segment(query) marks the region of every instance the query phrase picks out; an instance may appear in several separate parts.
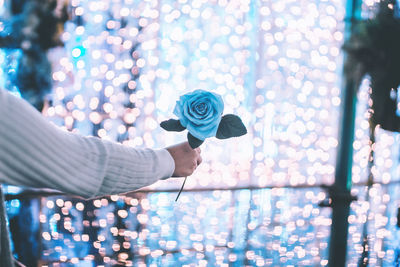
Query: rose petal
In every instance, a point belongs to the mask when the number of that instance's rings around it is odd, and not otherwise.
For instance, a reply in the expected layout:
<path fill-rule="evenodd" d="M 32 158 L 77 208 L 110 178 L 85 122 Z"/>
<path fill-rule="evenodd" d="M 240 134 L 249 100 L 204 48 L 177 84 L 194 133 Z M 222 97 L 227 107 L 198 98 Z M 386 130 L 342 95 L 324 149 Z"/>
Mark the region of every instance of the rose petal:
<path fill-rule="evenodd" d="M 186 127 L 193 136 L 204 141 L 205 138 L 215 136 L 220 122 L 224 107 L 222 97 L 217 94 L 200 89 L 199 89 L 181 96 L 179 102 L 178 100 L 173 113 L 178 116 L 182 126 Z"/>

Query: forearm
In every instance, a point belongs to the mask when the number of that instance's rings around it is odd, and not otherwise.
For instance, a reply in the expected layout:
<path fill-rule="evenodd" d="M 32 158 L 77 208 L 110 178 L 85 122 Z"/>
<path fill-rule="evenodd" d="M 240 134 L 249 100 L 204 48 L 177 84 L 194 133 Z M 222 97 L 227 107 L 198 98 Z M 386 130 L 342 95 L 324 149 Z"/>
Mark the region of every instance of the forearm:
<path fill-rule="evenodd" d="M 140 150 L 126 147 L 116 143 L 106 142 L 94 137 L 85 137 L 62 131 L 51 124 L 43 118 L 41 114 L 23 100 L 14 97 L 0 89 L 0 182 L 24 186 L 41 187 L 50 188 L 85 197 L 118 193 L 131 191 L 153 183 L 158 180 L 172 175 L 174 168 L 174 161 L 166 150 L 155 151 L 150 149 Z"/>
<path fill-rule="evenodd" d="M 126 192 L 128 187 L 133 188 L 128 191 L 131 191 L 153 183 L 161 179 L 168 178 L 172 176 L 175 166 L 172 157 L 166 149 L 159 150 L 145 149 L 141 150 L 137 149 L 133 149 L 122 145 L 109 142 L 105 142 L 108 158 L 108 162 L 105 177 L 98 193 L 100 195 Z M 124 164 L 126 158 L 135 159 L 137 160 L 131 160 L 129 164 Z M 134 174 L 134 179 L 132 179 L 132 174 Z"/>

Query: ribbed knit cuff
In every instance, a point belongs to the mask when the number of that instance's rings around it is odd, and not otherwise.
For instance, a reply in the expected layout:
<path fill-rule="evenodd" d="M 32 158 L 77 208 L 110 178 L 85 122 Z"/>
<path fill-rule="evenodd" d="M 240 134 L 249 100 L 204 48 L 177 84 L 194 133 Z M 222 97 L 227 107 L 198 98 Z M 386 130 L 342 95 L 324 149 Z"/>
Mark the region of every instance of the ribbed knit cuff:
<path fill-rule="evenodd" d="M 106 142 L 106 146 L 108 154 L 108 158 L 106 171 L 104 179 L 99 191 L 96 195 L 103 195 L 124 193 L 138 189 L 142 187 L 147 186 L 161 179 L 165 179 L 171 177 L 174 171 L 175 167 L 174 161 L 172 157 L 166 149 L 157 150 L 147 149 L 135 149 L 118 144 Z"/>
<path fill-rule="evenodd" d="M 165 179 L 170 178 L 175 170 L 175 164 L 174 160 L 169 152 L 165 149 L 161 149 L 159 150 L 154 150 L 155 155 L 156 153 L 156 158 L 157 158 L 160 165 L 160 170 L 163 170 L 163 173 L 160 179 L 164 180 Z"/>

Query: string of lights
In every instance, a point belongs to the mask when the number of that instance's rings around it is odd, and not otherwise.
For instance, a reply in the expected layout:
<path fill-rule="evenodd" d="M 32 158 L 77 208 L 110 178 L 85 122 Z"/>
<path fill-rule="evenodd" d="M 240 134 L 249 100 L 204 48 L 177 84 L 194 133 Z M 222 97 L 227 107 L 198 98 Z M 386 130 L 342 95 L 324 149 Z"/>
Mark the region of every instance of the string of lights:
<path fill-rule="evenodd" d="M 242 266 L 246 264 L 253 266 L 328 266 L 328 247 L 331 219 L 330 209 L 318 206 L 327 196 L 321 185 L 333 183 L 339 115 L 342 68 L 341 49 L 344 39 L 345 0 L 296 1 L 286 0 L 249 1 L 123 0 L 64 1 L 71 16 L 65 25 L 61 38 L 64 46 L 51 49 L 47 54 L 52 66 L 53 93 L 43 112 L 53 122 L 66 130 L 120 142 L 127 146 L 157 148 L 185 140 L 186 136 L 164 131 L 157 125 L 170 117 L 176 100 L 184 93 L 199 88 L 215 91 L 224 97 L 225 113 L 237 113 L 250 130 L 247 136 L 231 141 L 208 140 L 202 147 L 203 162 L 196 173 L 189 178 L 178 202 L 174 201 L 181 184 L 181 179 L 161 181 L 145 189 L 122 196 L 111 196 L 89 201 L 51 193 L 40 198 L 36 215 L 40 231 L 41 266 L 68 266 L 75 263 L 84 266 L 174 266 L 178 263 L 184 266 Z M 397 195 L 399 171 L 399 135 L 377 128 L 375 145 L 371 147 L 369 141 L 369 81 L 365 79 L 358 93 L 358 98 L 352 174 L 352 194 L 359 197 L 351 205 L 348 247 L 348 266 L 356 266 L 363 252 L 362 227 L 368 220 L 369 262 L 380 266 L 392 266 L 400 256 L 399 233 L 396 218 L 400 201 Z M 6 82 L 17 66 L 21 51 L 0 49 L 0 84 L 17 95 L 18 88 Z M 14 216 L 27 205 L 22 200 L 37 195 L 21 192 L 14 197 L 9 192 L 7 205 L 10 216 Z M 365 197 L 371 148 L 374 153 L 374 183 L 368 191 L 369 199 Z M 363 17 L 369 17 L 375 1 L 366 0 L 363 4 Z"/>

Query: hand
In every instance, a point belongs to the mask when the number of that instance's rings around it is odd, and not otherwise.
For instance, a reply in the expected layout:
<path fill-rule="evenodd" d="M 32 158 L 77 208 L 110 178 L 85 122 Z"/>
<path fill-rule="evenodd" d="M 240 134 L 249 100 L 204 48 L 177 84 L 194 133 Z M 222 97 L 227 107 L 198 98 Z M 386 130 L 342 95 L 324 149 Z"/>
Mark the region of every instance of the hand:
<path fill-rule="evenodd" d="M 175 168 L 174 172 L 172 176 L 175 177 L 183 177 L 190 176 L 194 172 L 197 167 L 203 161 L 200 155 L 201 151 L 200 148 L 192 149 L 187 141 L 183 143 L 179 144 L 166 148 L 173 158 L 175 163 Z"/>

